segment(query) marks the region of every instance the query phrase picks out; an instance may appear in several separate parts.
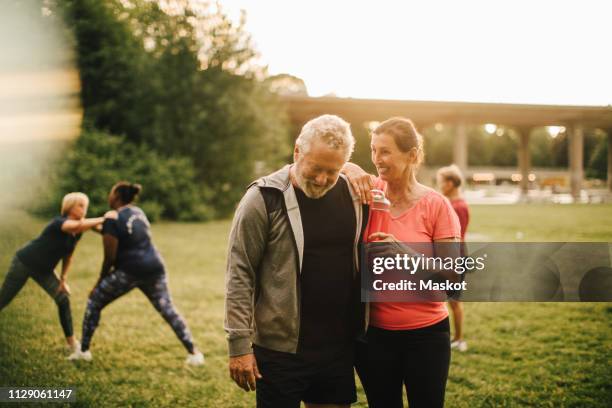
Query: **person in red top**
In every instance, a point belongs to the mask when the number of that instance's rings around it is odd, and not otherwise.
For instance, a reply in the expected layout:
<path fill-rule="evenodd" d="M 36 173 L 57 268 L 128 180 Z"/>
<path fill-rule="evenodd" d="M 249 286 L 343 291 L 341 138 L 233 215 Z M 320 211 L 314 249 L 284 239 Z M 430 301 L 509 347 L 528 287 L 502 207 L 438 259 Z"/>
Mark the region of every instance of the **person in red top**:
<path fill-rule="evenodd" d="M 382 407 L 386 408 L 403 407 L 402 389 L 405 385 L 409 407 L 442 407 L 450 361 L 450 326 L 445 302 L 371 302 L 369 306 L 369 325 L 364 337 L 358 342 L 356 367 L 366 394 L 369 408 Z M 459 242 L 460 234 L 459 220 L 449 201 L 441 194 L 417 182 L 416 173 L 423 156 L 422 138 L 408 118 L 391 118 L 380 124 L 371 134 L 371 157 L 379 176 L 375 177 L 368 175 L 357 165 L 348 162 L 343 169 L 349 180 L 365 201 L 370 200 L 370 189 L 375 188 L 383 190 L 391 204 L 389 230 L 372 234 L 366 240 L 392 241 L 408 243 L 429 243 L 433 253 L 433 242 Z M 459 256 L 459 250 L 456 246 L 456 254 L 428 254 L 438 256 Z"/>
<path fill-rule="evenodd" d="M 437 182 L 438 188 L 449 200 L 460 221 L 461 229 L 461 241 L 465 242 L 465 236 L 470 217 L 468 206 L 461 193 L 461 189 L 463 178 L 460 169 L 455 165 L 440 168 L 437 173 Z M 449 302 L 453 316 L 454 336 L 451 342 L 451 349 L 456 349 L 459 351 L 467 351 L 467 344 L 463 337 L 463 330 L 464 312 L 463 305 L 461 301 L 451 299 Z"/>

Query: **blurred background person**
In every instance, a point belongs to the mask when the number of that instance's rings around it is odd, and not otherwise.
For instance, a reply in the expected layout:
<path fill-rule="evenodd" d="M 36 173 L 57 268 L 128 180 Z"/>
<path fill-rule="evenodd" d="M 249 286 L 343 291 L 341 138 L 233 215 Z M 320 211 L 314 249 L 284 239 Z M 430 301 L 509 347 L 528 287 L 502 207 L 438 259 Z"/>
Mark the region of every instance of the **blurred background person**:
<path fill-rule="evenodd" d="M 465 237 L 470 217 L 469 209 L 467 203 L 463 197 L 461 190 L 463 182 L 463 176 L 459 167 L 453 164 L 449 166 L 440 168 L 437 172 L 437 186 L 444 196 L 448 198 L 459 219 L 461 228 L 462 255 L 466 255 L 465 246 Z M 451 349 L 456 349 L 463 352 L 467 350 L 468 346 L 463 337 L 464 310 L 462 302 L 458 300 L 449 299 L 449 304 L 451 308 L 453 320 L 454 334 L 451 344 Z"/>
<path fill-rule="evenodd" d="M 64 196 L 61 207 L 61 215 L 54 218 L 46 225 L 40 236 L 28 243 L 16 252 L 6 276 L 0 291 L 0 310 L 7 306 L 23 287 L 29 278 L 34 279 L 54 300 L 58 307 L 60 322 L 69 348 L 75 351 L 78 347 L 78 342 L 74 336 L 69 296 L 70 290 L 67 282 L 67 278 L 75 248 L 79 241 L 83 232 L 93 228 L 99 228 L 103 221 L 103 217 L 85 219 L 89 203 L 88 195 L 78 192 L 73 192 Z M 62 268 L 60 278 L 55 274 L 54 269 L 62 259 Z"/>
<path fill-rule="evenodd" d="M 132 204 L 143 188 L 139 185 L 123 181 L 115 184 L 109 194 L 109 206 L 113 209 L 105 214 L 103 228 L 104 259 L 100 277 L 89 297 L 82 325 L 82 345 L 68 359 L 91 361 L 92 357 L 89 349 L 92 338 L 100 320 L 102 309 L 115 300 L 137 287 L 141 290 L 164 319 L 171 327 L 189 354 L 185 362 L 190 365 L 203 365 L 204 357 L 195 346 L 190 332 L 184 320 L 174 307 L 167 284 L 167 277 L 163 260 L 151 240 L 150 224 L 143 210 Z"/>

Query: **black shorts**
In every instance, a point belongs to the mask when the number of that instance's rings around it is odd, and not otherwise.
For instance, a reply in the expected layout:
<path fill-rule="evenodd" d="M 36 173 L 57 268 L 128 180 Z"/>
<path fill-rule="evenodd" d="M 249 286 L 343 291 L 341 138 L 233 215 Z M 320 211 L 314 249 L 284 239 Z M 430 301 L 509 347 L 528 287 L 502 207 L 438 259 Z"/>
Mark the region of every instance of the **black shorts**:
<path fill-rule="evenodd" d="M 257 380 L 256 387 L 257 408 L 299 408 L 301 401 L 316 404 L 350 404 L 356 402 L 356 390 L 354 370 L 354 345 L 322 351 L 310 352 L 305 351 L 294 354 L 275 351 L 254 345 L 254 353 L 262 378 Z"/>

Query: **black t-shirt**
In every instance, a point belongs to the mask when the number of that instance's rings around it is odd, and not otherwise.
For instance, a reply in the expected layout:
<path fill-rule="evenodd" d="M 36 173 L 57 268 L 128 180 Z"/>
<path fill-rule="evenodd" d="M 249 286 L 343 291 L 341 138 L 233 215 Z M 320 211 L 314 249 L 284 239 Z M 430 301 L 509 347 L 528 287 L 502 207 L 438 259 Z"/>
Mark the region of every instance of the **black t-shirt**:
<path fill-rule="evenodd" d="M 118 245 L 115 263 L 115 268 L 139 277 L 145 277 L 162 273 L 164 272 L 164 267 L 163 260 L 151 241 L 150 224 L 144 212 L 138 207 L 131 206 L 122 208 L 118 213 L 118 219 L 105 219 L 103 226 L 103 234 L 108 234 L 114 236 L 118 241 Z"/>
<path fill-rule="evenodd" d="M 301 319 L 299 343 L 299 350 L 304 351 L 335 347 L 344 347 L 352 341 L 354 319 L 358 312 L 358 304 L 356 300 L 353 254 L 356 226 L 355 212 L 349 190 L 345 180 L 340 178 L 334 187 L 322 197 L 318 199 L 309 199 L 299 188 L 295 189 L 304 232 L 304 253 L 301 273 L 299 277 L 301 288 Z"/>
<path fill-rule="evenodd" d="M 62 216 L 57 216 L 46 226 L 40 236 L 33 240 L 17 251 L 16 255 L 21 262 L 28 267 L 38 272 L 51 273 L 62 258 L 72 253 L 82 234 L 72 234 L 61 231 L 61 227 L 68 217 Z"/>

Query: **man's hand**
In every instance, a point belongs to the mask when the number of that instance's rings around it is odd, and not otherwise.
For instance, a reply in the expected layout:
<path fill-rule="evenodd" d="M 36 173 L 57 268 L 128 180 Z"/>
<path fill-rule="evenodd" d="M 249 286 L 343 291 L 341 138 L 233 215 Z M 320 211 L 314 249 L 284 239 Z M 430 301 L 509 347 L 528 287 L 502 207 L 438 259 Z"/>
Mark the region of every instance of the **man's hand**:
<path fill-rule="evenodd" d="M 256 379 L 261 379 L 262 377 L 259 372 L 254 354 L 252 353 L 229 358 L 229 369 L 231 378 L 242 388 L 246 391 L 256 390 Z"/>

